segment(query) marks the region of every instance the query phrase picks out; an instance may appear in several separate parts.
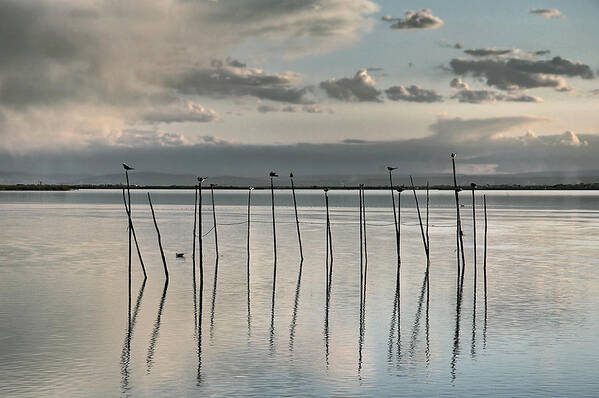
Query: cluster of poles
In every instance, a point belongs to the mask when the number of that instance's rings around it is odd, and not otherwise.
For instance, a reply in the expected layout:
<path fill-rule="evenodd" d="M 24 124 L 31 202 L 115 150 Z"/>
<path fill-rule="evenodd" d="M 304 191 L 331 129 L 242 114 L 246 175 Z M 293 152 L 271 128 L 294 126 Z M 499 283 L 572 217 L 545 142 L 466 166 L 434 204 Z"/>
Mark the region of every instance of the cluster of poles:
<path fill-rule="evenodd" d="M 198 378 L 200 377 L 203 293 L 204 289 L 204 268 L 203 237 L 212 232 L 214 236 L 216 259 L 212 303 L 211 332 L 213 327 L 219 255 L 217 222 L 214 197 L 215 183 L 209 186 L 211 195 L 213 226 L 206 234 L 202 231 L 203 185 L 208 177 L 198 177 L 195 190 L 192 256 L 192 264 L 195 320 L 198 343 Z M 134 242 L 144 277 L 142 291 L 147 279 L 147 274 L 132 219 L 131 199 L 129 173 L 133 168 L 123 163 L 127 185 L 122 192 L 125 210 L 128 220 L 128 289 L 129 295 L 128 310 L 128 330 L 126 345 L 128 351 L 133 327 L 139 307 L 139 296 L 132 316 L 131 289 L 132 246 Z M 362 362 L 362 348 L 365 328 L 364 321 L 365 316 L 368 263 L 366 207 L 364 183 L 358 186 L 359 202 L 360 280 L 359 367 Z M 457 183 L 455 159 L 456 155 L 451 153 L 456 212 L 457 298 L 456 307 L 456 333 L 459 333 L 459 322 L 465 271 L 466 267 L 460 196 L 461 189 Z M 401 258 L 401 193 L 407 188 L 394 185 L 393 172 L 397 168 L 388 166 L 388 172 L 396 241 L 396 278 L 393 323 L 396 315 L 399 333 Z M 328 189 L 324 187 L 324 202 L 326 213 L 325 242 L 326 247 L 325 278 L 325 341 L 327 364 L 328 362 L 328 330 L 329 308 L 333 275 L 333 243 L 329 207 Z M 410 187 L 414 197 L 426 262 L 425 280 L 423 286 L 427 293 L 427 312 L 430 263 L 429 212 L 429 182 L 426 183 L 426 208 L 425 217 L 422 216 L 418 197 L 412 176 L 410 176 Z M 270 171 L 270 179 L 273 247 L 273 273 L 271 307 L 270 341 L 272 346 L 274 334 L 275 306 L 275 297 L 277 277 L 277 243 L 274 180 L 279 175 Z M 292 348 L 304 256 L 293 173 L 289 173 L 290 178 L 300 259 L 299 271 L 292 322 L 290 329 L 290 348 Z M 169 278 L 168 268 L 159 227 L 149 191 L 147 197 L 151 211 L 165 276 L 165 283 L 153 339 L 157 337 L 162 307 L 166 296 Z M 253 187 L 248 187 L 247 206 L 247 312 L 248 334 L 251 330 L 250 293 L 250 247 L 251 203 Z M 475 195 L 476 183 L 470 186 L 472 194 L 473 264 L 474 308 L 476 308 L 477 264 L 476 199 Z M 486 324 L 487 292 L 487 210 L 486 195 L 483 195 L 484 223 L 484 244 L 483 267 L 485 318 Z M 153 356 L 153 342 L 148 353 L 148 359 Z M 459 335 L 454 337 L 454 344 L 459 344 Z M 183 253 L 178 253 L 177 257 L 183 256 Z M 195 282 L 199 280 L 199 289 Z M 199 268 L 196 272 L 196 262 Z"/>

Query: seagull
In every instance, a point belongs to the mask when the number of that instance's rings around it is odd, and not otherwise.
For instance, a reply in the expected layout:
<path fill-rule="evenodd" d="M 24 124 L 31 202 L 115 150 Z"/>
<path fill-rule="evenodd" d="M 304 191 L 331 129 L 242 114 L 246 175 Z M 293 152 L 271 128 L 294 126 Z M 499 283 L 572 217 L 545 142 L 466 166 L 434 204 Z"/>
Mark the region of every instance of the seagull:
<path fill-rule="evenodd" d="M 255 189 L 254 188 L 253 186 L 249 186 L 248 188 L 250 191 Z"/>
<path fill-rule="evenodd" d="M 176 258 L 184 258 L 185 253 L 176 253 Z"/>
<path fill-rule="evenodd" d="M 128 164 L 122 163 L 123 168 L 126 170 L 134 170 L 134 168 L 127 165 Z"/>
<path fill-rule="evenodd" d="M 455 153 L 451 153 L 451 158 L 454 159 L 455 159 L 456 155 Z"/>
<path fill-rule="evenodd" d="M 323 189 L 325 193 L 328 192 L 329 189 L 327 187 L 323 187 Z"/>
<path fill-rule="evenodd" d="M 396 189 L 398 193 L 400 193 L 405 189 L 403 187 L 399 187 Z"/>
<path fill-rule="evenodd" d="M 476 183 L 471 183 L 471 188 L 474 189 L 478 186 L 477 185 Z"/>
<path fill-rule="evenodd" d="M 291 178 L 295 177 L 294 176 L 293 173 L 290 173 L 289 176 Z"/>
<path fill-rule="evenodd" d="M 272 171 L 269 173 L 270 178 L 271 177 L 278 177 L 278 174 Z"/>
<path fill-rule="evenodd" d="M 206 180 L 208 178 L 206 177 L 197 177 L 197 181 L 201 183 L 202 182 Z"/>
<path fill-rule="evenodd" d="M 393 167 L 387 166 L 387 170 L 390 172 L 397 169 L 397 167 Z"/>

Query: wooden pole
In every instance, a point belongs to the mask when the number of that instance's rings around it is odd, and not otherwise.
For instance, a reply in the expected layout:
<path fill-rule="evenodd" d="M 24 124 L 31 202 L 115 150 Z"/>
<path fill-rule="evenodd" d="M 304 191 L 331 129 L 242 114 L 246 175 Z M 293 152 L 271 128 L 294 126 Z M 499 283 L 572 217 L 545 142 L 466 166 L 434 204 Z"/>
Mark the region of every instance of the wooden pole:
<path fill-rule="evenodd" d="M 430 195 L 429 182 L 427 179 L 426 198 L 426 234 L 427 250 L 430 258 L 430 244 L 429 225 L 429 215 L 430 199 Z M 427 264 L 427 273 L 430 266 L 430 260 Z"/>
<path fill-rule="evenodd" d="M 250 312 L 250 235 L 251 227 L 250 229 L 251 219 L 251 194 L 254 187 L 248 187 L 248 196 L 247 219 L 247 269 L 246 273 L 247 279 L 247 302 L 248 334 L 250 329 L 250 319 L 251 321 Z"/>
<path fill-rule="evenodd" d="M 367 280 L 368 258 L 367 245 L 367 241 L 366 224 L 367 226 L 366 218 L 366 214 L 365 191 L 362 187 L 362 201 L 363 205 L 362 207 L 363 215 L 362 219 L 363 223 L 364 249 L 364 255 L 365 259 L 364 268 L 364 290 L 363 299 L 364 301 L 363 310 L 365 310 L 366 295 L 367 285 Z"/>
<path fill-rule="evenodd" d="M 483 341 L 483 347 L 486 348 L 486 342 L 487 320 L 487 259 L 487 234 L 488 230 L 487 225 L 487 210 L 486 195 L 483 195 L 484 217 L 484 250 L 483 265 L 484 287 L 484 318 Z"/>
<path fill-rule="evenodd" d="M 198 187 L 196 184 L 194 191 L 194 216 L 193 233 L 192 256 L 192 263 L 194 288 L 195 288 L 196 272 L 196 244 L 197 222 L 197 218 L 198 196 Z"/>
<path fill-rule="evenodd" d="M 128 320 L 129 326 L 131 321 L 131 311 L 132 275 L 132 223 L 131 219 L 130 202 L 130 187 L 128 173 L 128 171 L 125 167 L 125 172 L 127 185 L 128 199 L 129 203 L 127 207 L 128 223 Z"/>
<path fill-rule="evenodd" d="M 125 192 L 124 187 L 122 191 L 123 195 L 123 198 L 125 207 L 129 220 L 130 225 L 130 229 L 132 233 L 134 241 L 140 262 L 144 276 L 144 282 L 147 278 L 147 275 L 145 267 L 139 246 L 134 227 L 131 217 L 130 213 L 130 209 L 128 206 L 125 196 Z"/>
<path fill-rule="evenodd" d="M 218 261 L 219 255 L 218 244 L 217 223 L 215 208 L 214 193 L 214 188 L 215 184 L 210 184 L 211 192 L 212 209 L 213 217 L 213 224 L 215 243 L 215 252 L 216 258 Z"/>
<path fill-rule="evenodd" d="M 273 282 L 272 287 L 271 310 L 271 318 L 270 337 L 269 342 L 271 349 L 275 347 L 273 346 L 274 340 L 274 324 L 275 306 L 276 284 L 277 258 L 276 228 L 275 210 L 274 191 L 274 187 L 273 178 L 278 176 L 276 173 L 271 171 L 269 175 L 270 177 L 271 199 L 272 222 L 273 238 L 273 255 L 274 259 L 273 264 Z"/>
<path fill-rule="evenodd" d="M 473 232 L 473 273 L 474 295 L 476 300 L 477 276 L 477 244 L 476 221 L 476 213 L 475 192 L 476 184 L 471 182 L 472 200 L 472 210 Z"/>
<path fill-rule="evenodd" d="M 400 266 L 400 253 L 399 234 L 399 230 L 398 219 L 396 210 L 395 199 L 393 188 L 392 171 L 397 168 L 388 166 L 387 169 L 389 174 L 389 178 L 390 190 L 392 202 L 392 207 L 394 220 L 396 243 L 397 266 L 396 271 L 396 280 L 397 278 L 396 284 L 399 284 Z"/>
<path fill-rule="evenodd" d="M 201 320 L 203 305 L 203 282 L 204 278 L 203 265 L 203 244 L 202 211 L 202 184 L 206 177 L 198 177 L 198 235 L 199 257 L 199 279 L 200 283 L 199 290 L 199 302 L 200 314 L 199 326 L 200 342 L 201 340 Z M 200 349 L 201 351 L 201 345 L 199 345 Z"/>
<path fill-rule="evenodd" d="M 329 208 L 328 188 L 325 192 L 326 212 L 327 224 L 328 244 L 328 248 L 330 253 L 329 274 L 328 283 L 328 287 L 329 295 L 331 290 L 333 271 L 333 245 L 331 227 Z"/>
<path fill-rule="evenodd" d="M 327 188 L 324 188 L 325 210 L 326 208 L 325 219 L 325 299 L 328 304 L 329 296 L 329 258 L 329 227 L 328 222 L 329 224 L 328 211 L 328 205 Z"/>
<path fill-rule="evenodd" d="M 428 266 L 429 260 L 429 256 L 427 240 L 425 234 L 423 224 L 419 207 L 419 204 L 412 176 L 410 176 L 410 180 L 416 205 L 420 228 L 424 247 L 425 254 L 427 259 L 427 268 Z"/>
<path fill-rule="evenodd" d="M 302 262 L 304 258 L 303 255 L 303 250 L 301 237 L 300 226 L 298 215 L 296 196 L 295 191 L 294 184 L 293 173 L 290 173 L 290 176 L 292 192 L 294 207 L 297 231 L 299 246 L 300 258 Z"/>
<path fill-rule="evenodd" d="M 456 240 L 457 247 L 458 265 L 458 274 L 462 273 L 460 279 L 462 279 L 465 271 L 465 260 L 463 240 L 463 234 L 461 226 L 460 206 L 459 199 L 459 193 L 461 189 L 458 187 L 457 182 L 456 174 L 455 159 L 456 153 L 451 154 L 452 163 L 453 177 L 454 187 L 456 206 L 456 231 L 457 235 Z M 462 266 L 461 271 L 459 270 L 460 264 L 460 254 L 461 256 L 461 262 Z"/>
<path fill-rule="evenodd" d="M 164 253 L 161 241 L 161 237 L 160 233 L 156 219 L 149 191 L 147 194 L 151 210 L 154 223 L 157 234 L 157 237 L 160 251 L 164 268 L 166 283 L 167 284 L 168 284 L 169 276 L 166 259 Z M 166 289 L 166 285 L 165 286 L 165 291 Z"/>
<path fill-rule="evenodd" d="M 359 226 L 360 248 L 360 316 L 361 318 L 363 299 L 363 241 L 363 231 L 362 212 L 362 208 L 363 204 L 362 199 L 362 189 L 363 185 L 361 183 L 358 188 L 359 198 L 359 221 L 360 225 Z"/>

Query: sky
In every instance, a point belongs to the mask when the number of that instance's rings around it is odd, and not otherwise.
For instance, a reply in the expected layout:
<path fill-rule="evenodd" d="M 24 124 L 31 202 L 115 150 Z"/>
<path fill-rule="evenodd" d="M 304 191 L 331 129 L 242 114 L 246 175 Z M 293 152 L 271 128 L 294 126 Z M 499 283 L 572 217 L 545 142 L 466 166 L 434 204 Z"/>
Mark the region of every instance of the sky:
<path fill-rule="evenodd" d="M 98 174 L 116 172 L 122 160 L 146 171 L 222 175 L 254 176 L 276 170 L 315 174 L 371 174 L 383 171 L 386 165 L 397 165 L 402 173 L 444 172 L 450 168 L 449 153 L 457 153 L 460 173 L 501 173 L 599 170 L 599 86 L 598 1 L 515 1 L 281 0 L 131 0 L 123 3 L 112 0 L 0 0 L 0 170 Z"/>

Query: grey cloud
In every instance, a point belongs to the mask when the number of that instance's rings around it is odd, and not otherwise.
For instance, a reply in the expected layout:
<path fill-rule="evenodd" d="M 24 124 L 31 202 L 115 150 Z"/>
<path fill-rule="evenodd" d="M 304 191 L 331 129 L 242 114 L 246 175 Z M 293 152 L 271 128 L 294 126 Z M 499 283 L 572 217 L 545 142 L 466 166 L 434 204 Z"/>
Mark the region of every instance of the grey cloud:
<path fill-rule="evenodd" d="M 499 99 L 495 92 L 487 90 L 473 90 L 465 89 L 461 90 L 452 96 L 451 98 L 456 99 L 463 103 L 479 104 L 484 103 L 494 102 L 501 98 L 500 96 Z"/>
<path fill-rule="evenodd" d="M 441 102 L 443 97 L 437 91 L 429 89 L 425 89 L 415 85 L 412 85 L 407 87 L 401 86 L 395 86 L 388 88 L 385 92 L 388 98 L 394 101 L 425 102 L 426 103 Z"/>
<path fill-rule="evenodd" d="M 587 79 L 593 77 L 592 71 L 587 65 L 580 63 L 575 63 L 559 57 L 555 57 L 550 61 L 533 61 L 513 58 L 509 59 L 483 59 L 479 60 L 451 59 L 450 66 L 453 72 L 458 75 L 465 75 L 470 74 L 476 77 L 485 78 L 487 85 L 496 87 L 503 90 L 510 90 L 543 87 L 548 87 L 558 89 L 563 89 L 567 87 L 566 81 L 559 75 L 578 76 Z"/>
<path fill-rule="evenodd" d="M 518 95 L 508 95 L 504 97 L 505 101 L 520 102 L 531 102 L 538 103 L 543 102 L 543 99 L 537 96 L 533 96 L 525 94 L 522 94 Z"/>
<path fill-rule="evenodd" d="M 529 12 L 531 14 L 537 15 L 543 18 L 548 19 L 562 19 L 566 17 L 557 9 L 546 9 L 540 8 L 538 9 L 530 9 Z"/>
<path fill-rule="evenodd" d="M 536 135 L 523 133 L 533 124 L 543 121 L 530 115 L 479 119 L 441 118 L 431 126 L 431 135 L 422 138 L 388 141 L 347 140 L 343 142 L 323 144 L 267 145 L 249 145 L 221 142 L 213 136 L 216 145 L 203 137 L 199 144 L 174 146 L 115 147 L 106 145 L 97 145 L 83 151 L 62 151 L 54 155 L 47 153 L 32 155 L 14 155 L 2 153 L 0 157 L 0 169 L 27 168 L 34 171 L 33 165 L 52 165 L 54 171 L 72 171 L 74 166 L 78 172 L 97 174 L 117 171 L 122 159 L 130 160 L 138 170 L 184 173 L 194 170 L 200 170 L 209 175 L 261 176 L 268 169 L 293 170 L 299 174 L 322 174 L 323 169 L 329 174 L 356 174 L 379 173 L 387 165 L 399 162 L 403 173 L 433 173 L 450 169 L 450 152 L 458 152 L 458 171 L 489 167 L 498 172 L 517 172 L 547 170 L 570 170 L 599 169 L 599 160 L 596 155 L 599 144 L 599 136 L 578 134 Z"/>
<path fill-rule="evenodd" d="M 261 113 L 277 112 L 279 111 L 279 107 L 272 105 L 266 104 L 262 104 L 258 106 L 257 110 Z"/>
<path fill-rule="evenodd" d="M 329 97 L 348 102 L 381 102 L 380 96 L 382 91 L 376 89 L 375 82 L 368 74 L 366 70 L 360 70 L 351 78 L 340 78 L 327 80 L 320 83 L 320 87 L 326 92 Z"/>
<path fill-rule="evenodd" d="M 405 18 L 396 18 L 389 16 L 382 17 L 383 21 L 393 23 L 389 26 L 393 29 L 403 30 L 404 29 L 439 29 L 444 23 L 440 18 L 433 16 L 430 9 L 423 9 L 418 11 L 406 11 Z"/>
<path fill-rule="evenodd" d="M 492 103 L 498 101 L 523 102 L 533 102 L 538 103 L 543 101 L 540 97 L 523 94 L 510 94 L 506 95 L 489 90 L 473 90 L 466 88 L 459 91 L 450 98 L 457 99 L 463 103 L 479 104 L 486 103 Z"/>
<path fill-rule="evenodd" d="M 227 65 L 220 61 L 212 61 L 212 68 L 194 69 L 169 80 L 168 84 L 182 94 L 193 94 L 221 98 L 242 96 L 246 95 L 273 101 L 302 104 L 314 102 L 308 96 L 313 90 L 309 87 L 297 87 L 298 80 L 296 76 L 290 73 L 280 74 L 269 74 L 257 69 L 240 68 Z"/>
<path fill-rule="evenodd" d="M 503 55 L 512 54 L 520 51 L 516 49 L 508 49 L 486 48 L 480 48 L 478 49 L 468 49 L 463 51 L 467 54 L 478 57 L 493 56 L 499 56 Z"/>
<path fill-rule="evenodd" d="M 592 79 L 594 76 L 593 72 L 589 66 L 579 62 L 574 62 L 557 56 L 549 60 L 532 61 L 530 60 L 511 58 L 507 63 L 507 67 L 512 69 L 529 73 L 536 73 L 551 74 L 571 76 L 578 76 L 584 79 Z"/>
<path fill-rule="evenodd" d="M 451 80 L 450 85 L 452 88 L 461 89 L 468 89 L 469 87 L 467 83 L 462 81 L 460 78 L 455 78 Z"/>

